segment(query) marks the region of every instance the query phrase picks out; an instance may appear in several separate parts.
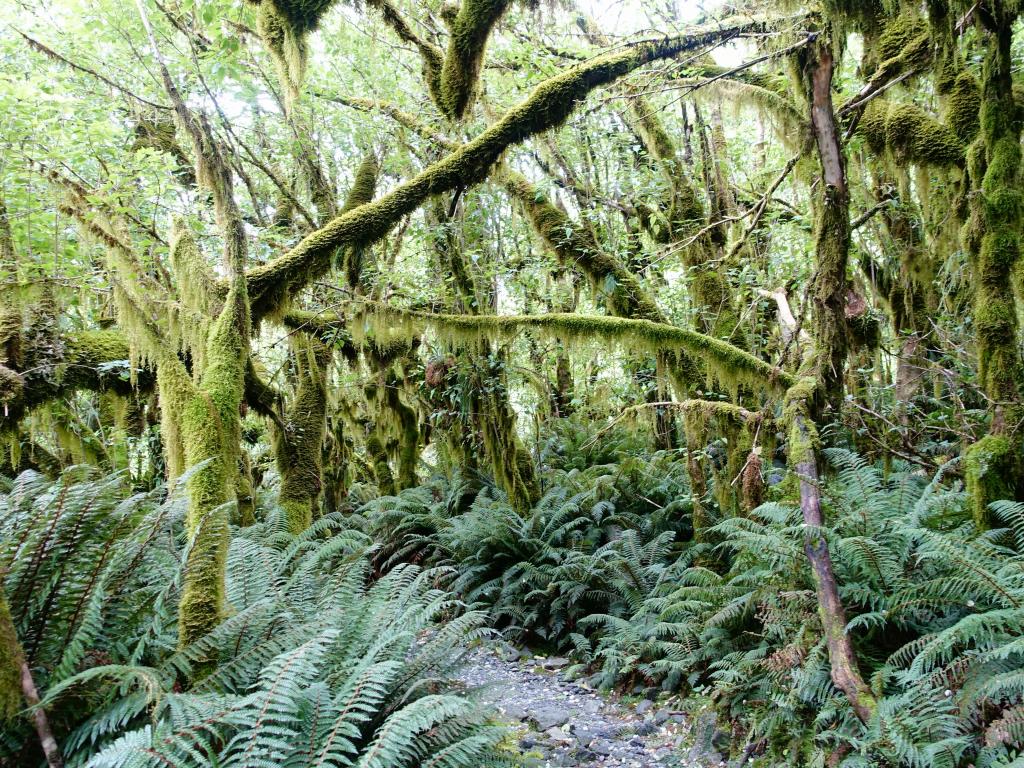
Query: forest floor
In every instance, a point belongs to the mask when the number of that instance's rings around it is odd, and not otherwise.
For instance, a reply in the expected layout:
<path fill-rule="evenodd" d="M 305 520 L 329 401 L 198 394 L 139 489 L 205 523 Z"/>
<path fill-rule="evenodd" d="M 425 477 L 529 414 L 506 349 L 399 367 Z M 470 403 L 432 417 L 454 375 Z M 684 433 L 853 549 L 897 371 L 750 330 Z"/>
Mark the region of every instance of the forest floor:
<path fill-rule="evenodd" d="M 606 766 L 610 768 L 686 767 L 725 765 L 710 744 L 714 723 L 699 723 L 692 729 L 686 716 L 667 702 L 660 702 L 644 697 L 645 690 L 637 689 L 637 698 L 606 696 L 583 683 L 566 680 L 560 672 L 568 663 L 566 659 L 554 657 L 535 657 L 524 650 L 487 645 L 471 651 L 458 678 L 468 686 L 481 688 L 482 696 L 517 730 L 519 751 L 539 768 L 559 766 Z M 711 725 L 707 748 L 693 746 L 692 730 L 706 730 Z"/>

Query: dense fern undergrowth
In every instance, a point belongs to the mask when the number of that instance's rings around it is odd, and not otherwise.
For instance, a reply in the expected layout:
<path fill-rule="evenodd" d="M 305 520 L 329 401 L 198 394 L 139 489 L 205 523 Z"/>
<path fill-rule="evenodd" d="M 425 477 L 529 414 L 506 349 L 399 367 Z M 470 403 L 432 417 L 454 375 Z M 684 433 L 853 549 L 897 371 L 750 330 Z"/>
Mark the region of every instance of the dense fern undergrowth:
<path fill-rule="evenodd" d="M 199 642 L 179 651 L 175 624 L 182 563 L 190 543 L 182 530 L 183 502 L 174 495 L 162 502 L 160 492 L 130 494 L 123 476 L 97 477 L 77 467 L 53 483 L 32 472 L 20 475 L 0 501 L 3 549 L 0 556 L 11 613 L 69 766 L 361 766 L 369 768 L 404 766 L 499 766 L 511 764 L 496 748 L 504 734 L 469 697 L 453 693 L 445 680 L 468 644 L 485 632 L 486 613 L 469 609 L 447 588 L 453 575 L 446 569 L 399 565 L 380 578 L 370 579 L 367 538 L 349 528 L 340 514 L 324 516 L 300 537 L 293 536 L 272 510 L 261 523 L 235 531 L 228 557 L 230 617 Z M 28 719 L 11 720 L 4 729 L 0 753 L 5 764 L 22 767 L 41 763 Z"/>
<path fill-rule="evenodd" d="M 552 438 L 545 450 L 545 494 L 527 514 L 518 514 L 486 479 L 439 475 L 420 486 L 322 517 L 301 536 L 292 535 L 269 502 L 257 524 L 234 530 L 228 561 L 230 616 L 207 639 L 179 650 L 175 608 L 189 542 L 182 525 L 183 503 L 173 491 L 131 492 L 125 477 L 74 467 L 54 482 L 28 471 L 14 480 L 0 498 L 1 562 L 12 617 L 69 766 L 493 766 L 517 764 L 502 744 L 506 733 L 474 695 L 447 682 L 468 647 L 489 634 L 572 658 L 571 673 L 609 691 L 656 689 L 714 709 L 732 725 L 733 749 L 765 765 L 922 766 L 1013 766 L 1024 731 L 1024 506 L 998 501 L 993 511 L 1004 527 L 978 533 L 952 463 L 933 477 L 909 467 L 876 468 L 846 450 L 827 451 L 831 471 L 825 487 L 830 542 L 855 644 L 879 704 L 871 721 L 863 725 L 832 681 L 803 546 L 805 533 L 784 468 L 775 470 L 768 501 L 746 516 L 719 515 L 708 542 L 693 544 L 685 465 L 676 451 L 644 452 L 622 435 L 595 441 L 568 434 Z M 6 765 L 40 763 L 28 718 L 12 719 L 0 747 Z"/>
<path fill-rule="evenodd" d="M 673 452 L 639 455 L 617 451 L 604 439 L 600 448 L 549 457 L 548 491 L 528 515 L 518 516 L 496 492 L 485 488 L 471 500 L 464 478 L 440 479 L 392 497 L 373 500 L 360 510 L 363 529 L 381 545 L 373 557 L 381 572 L 405 563 L 452 567 L 459 573 L 452 586 L 463 599 L 483 610 L 506 637 L 568 654 L 576 662 L 570 671 L 605 689 L 659 688 L 714 707 L 732 723 L 733 754 L 755 754 L 762 765 L 920 766 L 1015 766 L 1024 732 L 1024 506 L 997 501 L 994 511 L 1005 527 L 978 533 L 952 463 L 931 478 L 915 467 L 895 466 L 884 472 L 844 449 L 826 451 L 832 474 L 825 488 L 830 528 L 825 533 L 834 554 L 851 633 L 880 705 L 867 726 L 833 685 L 803 544 L 807 531 L 782 469 L 775 472 L 774 498 L 747 515 L 718 519 L 712 541 L 697 545 L 690 540 L 691 499 L 684 470 Z"/>

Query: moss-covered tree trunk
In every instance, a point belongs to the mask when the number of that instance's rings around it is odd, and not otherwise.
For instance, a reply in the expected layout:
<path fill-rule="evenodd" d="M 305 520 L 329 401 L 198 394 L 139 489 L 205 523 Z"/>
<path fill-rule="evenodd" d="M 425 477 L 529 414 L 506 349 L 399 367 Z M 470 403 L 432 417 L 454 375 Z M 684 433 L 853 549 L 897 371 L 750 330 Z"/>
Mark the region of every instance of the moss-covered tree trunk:
<path fill-rule="evenodd" d="M 988 434 L 966 452 L 966 478 L 971 501 L 979 526 L 990 525 L 989 502 L 1001 498 L 1024 498 L 1024 365 L 1020 352 L 1018 308 L 1013 289 L 1015 271 L 1019 262 L 1024 197 L 1021 176 L 1021 115 L 1013 95 L 1011 51 L 1013 27 L 1017 17 L 1016 5 L 998 0 L 977 13 L 985 32 L 985 54 L 982 72 L 981 131 L 968 153 L 968 170 L 972 191 L 969 222 L 965 225 L 965 238 L 972 258 L 974 290 L 974 317 L 981 386 L 990 403 L 991 421 Z"/>
<path fill-rule="evenodd" d="M 31 708 L 31 716 L 48 768 L 62 768 L 64 764 L 61 750 L 50 725 L 46 711 L 40 704 L 40 699 L 32 673 L 17 634 L 6 597 L 0 582 L 0 726 L 19 716 L 23 709 Z"/>
<path fill-rule="evenodd" d="M 317 339 L 310 337 L 297 337 L 292 340 L 295 391 L 286 413 L 283 426 L 275 429 L 274 442 L 275 457 L 280 477 L 279 503 L 292 533 L 299 533 L 310 525 L 317 513 L 322 487 L 322 450 L 326 434 L 328 394 L 327 389 L 327 373 L 333 357 L 331 348 Z"/>

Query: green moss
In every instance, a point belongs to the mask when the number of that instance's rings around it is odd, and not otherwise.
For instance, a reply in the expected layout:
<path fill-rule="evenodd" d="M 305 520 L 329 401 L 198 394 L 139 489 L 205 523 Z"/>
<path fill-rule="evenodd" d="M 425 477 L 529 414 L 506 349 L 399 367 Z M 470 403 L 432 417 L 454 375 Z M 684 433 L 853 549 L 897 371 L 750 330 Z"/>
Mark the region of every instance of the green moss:
<path fill-rule="evenodd" d="M 1020 460 L 1016 453 L 1020 448 L 1006 436 L 989 434 L 970 447 L 965 454 L 965 474 L 966 488 L 977 525 L 983 530 L 991 527 L 992 520 L 989 505 L 992 501 L 1015 498 L 1018 484 L 1022 478 L 1018 477 Z"/>
<path fill-rule="evenodd" d="M 379 493 L 383 495 L 394 495 L 396 489 L 394 479 L 388 459 L 388 454 L 380 435 L 375 432 L 368 436 L 366 443 L 366 450 L 370 457 Z"/>
<path fill-rule="evenodd" d="M 493 27 L 509 7 L 509 0 L 462 0 L 458 13 L 450 23 L 450 41 L 440 73 L 440 108 L 445 115 L 452 119 L 461 119 L 475 100 L 487 41 Z"/>
<path fill-rule="evenodd" d="M 23 702 L 21 684 L 21 669 L 23 662 L 23 653 L 16 631 L 5 594 L 0 588 L 0 723 L 9 722 L 23 709 Z"/>
<path fill-rule="evenodd" d="M 868 103 L 858 124 L 857 132 L 864 137 L 872 151 L 880 155 L 888 152 L 899 164 L 916 164 L 943 168 L 963 166 L 965 157 L 964 147 L 953 129 L 933 118 L 920 108 L 910 104 L 893 104 L 879 97 Z"/>
<path fill-rule="evenodd" d="M 954 80 L 948 95 L 945 120 L 960 142 L 965 146 L 969 145 L 977 135 L 980 125 L 979 115 L 981 104 L 981 94 L 976 78 L 969 72 L 963 71 Z"/>
<path fill-rule="evenodd" d="M 820 441 L 813 419 L 809 418 L 815 409 L 815 402 L 821 395 L 817 378 L 810 376 L 796 381 L 786 392 L 783 404 L 783 421 L 788 430 L 788 436 L 786 449 L 788 462 L 792 468 L 813 460 L 817 451 L 820 447 Z"/>
<path fill-rule="evenodd" d="M 566 341 L 591 342 L 596 339 L 624 343 L 632 351 L 641 351 L 653 354 L 682 352 L 704 361 L 715 377 L 730 389 L 743 385 L 771 391 L 783 389 L 793 383 L 792 377 L 768 363 L 728 343 L 691 330 L 649 321 L 605 316 L 556 313 L 533 315 L 503 316 L 496 315 L 470 316 L 437 314 L 400 310 L 379 305 L 366 305 L 362 319 L 364 327 L 373 327 L 377 333 L 403 338 L 419 334 L 428 326 L 450 340 L 471 346 L 479 344 L 482 339 L 499 339 L 513 337 L 528 328 Z M 330 316 L 319 318 L 310 316 L 309 328 L 329 330 L 332 322 Z"/>
<path fill-rule="evenodd" d="M 284 425 L 274 430 L 274 452 L 280 478 L 279 503 L 285 514 L 289 529 L 294 533 L 300 533 L 310 525 L 316 512 L 322 488 L 322 448 L 326 437 L 327 397 L 327 375 L 332 357 L 331 347 L 317 340 L 296 336 L 291 341 L 294 358 L 296 390 L 284 418 Z"/>
<path fill-rule="evenodd" d="M 368 152 L 357 168 L 352 185 L 341 210 L 342 215 L 372 201 L 375 193 L 380 169 L 380 164 L 375 153 Z M 354 289 L 360 285 L 364 247 L 364 243 L 354 243 L 342 250 L 342 265 L 349 287 Z"/>
<path fill-rule="evenodd" d="M 416 210 L 427 197 L 478 183 L 485 177 L 507 148 L 531 136 L 562 124 L 590 91 L 614 81 L 645 64 L 701 48 L 744 31 L 764 28 L 762 23 L 746 22 L 733 25 L 723 25 L 705 32 L 640 43 L 590 60 L 555 76 L 536 87 L 528 97 L 480 135 L 378 200 L 340 215 L 304 239 L 284 255 L 265 265 L 249 271 L 248 280 L 254 315 L 260 316 L 275 308 L 274 297 L 291 293 L 327 272 L 331 264 L 330 255 L 340 246 L 356 243 L 370 244 L 386 234 L 402 217 Z"/>
<path fill-rule="evenodd" d="M 965 475 L 976 519 L 981 528 L 989 525 L 988 503 L 998 498 L 1020 498 L 1024 477 L 1024 444 L 1018 426 L 1024 416 L 1024 365 L 1018 345 L 1019 321 L 1012 281 L 1020 260 L 1022 194 L 1020 138 L 1021 124 L 1012 86 L 1011 61 L 1011 33 L 1009 24 L 989 36 L 982 71 L 982 96 L 979 133 L 969 154 L 968 177 L 971 186 L 969 222 L 963 228 L 962 240 L 971 250 L 974 277 L 974 316 L 980 384 L 990 403 L 991 432 L 967 451 Z"/>

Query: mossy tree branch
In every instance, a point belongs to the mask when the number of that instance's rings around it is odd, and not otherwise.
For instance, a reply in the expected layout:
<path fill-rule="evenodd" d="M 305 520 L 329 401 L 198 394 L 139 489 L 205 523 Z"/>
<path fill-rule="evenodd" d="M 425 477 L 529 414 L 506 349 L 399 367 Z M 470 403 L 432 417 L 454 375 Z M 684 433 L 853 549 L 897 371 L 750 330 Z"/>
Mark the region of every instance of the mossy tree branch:
<path fill-rule="evenodd" d="M 340 246 L 356 243 L 371 243 L 383 236 L 404 216 L 416 210 L 429 196 L 478 183 L 485 178 L 506 149 L 538 133 L 560 125 L 591 90 L 615 81 L 642 65 L 706 47 L 721 40 L 764 28 L 761 22 L 743 21 L 692 34 L 633 44 L 622 50 L 600 56 L 553 77 L 540 85 L 522 102 L 508 111 L 500 120 L 473 140 L 427 168 L 415 177 L 374 202 L 342 214 L 305 238 L 285 254 L 265 265 L 249 272 L 248 283 L 254 315 L 260 316 L 273 309 L 282 292 L 290 294 L 326 273 L 330 267 L 330 254 Z"/>
<path fill-rule="evenodd" d="M 791 375 L 724 341 L 693 331 L 647 320 L 566 313 L 555 313 L 532 315 L 454 315 L 397 309 L 376 304 L 367 304 L 356 307 L 365 327 L 372 327 L 378 338 L 390 334 L 399 338 L 422 332 L 428 327 L 451 341 L 471 345 L 482 339 L 499 339 L 513 337 L 528 329 L 572 342 L 592 342 L 596 339 L 626 343 L 630 348 L 656 353 L 684 352 L 704 361 L 715 377 L 724 384 L 734 387 L 741 384 L 771 392 L 782 392 L 795 381 Z M 338 327 L 345 327 L 345 320 L 336 314 L 317 315 L 292 312 L 291 316 L 309 331 L 318 335 L 335 334 Z"/>

